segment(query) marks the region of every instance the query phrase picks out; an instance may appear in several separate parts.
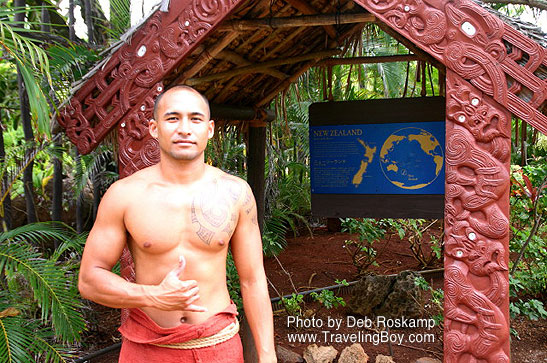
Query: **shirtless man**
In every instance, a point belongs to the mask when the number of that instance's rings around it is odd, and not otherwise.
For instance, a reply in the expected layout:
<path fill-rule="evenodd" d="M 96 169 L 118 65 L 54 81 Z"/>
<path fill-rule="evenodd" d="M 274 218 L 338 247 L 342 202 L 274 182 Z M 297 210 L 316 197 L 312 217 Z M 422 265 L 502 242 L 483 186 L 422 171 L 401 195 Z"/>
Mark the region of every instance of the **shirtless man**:
<path fill-rule="evenodd" d="M 263 265 L 262 247 L 255 201 L 248 183 L 204 163 L 204 151 L 208 141 L 214 134 L 214 121 L 210 119 L 209 103 L 201 94 L 189 87 L 177 86 L 159 96 L 149 128 L 150 134 L 158 140 L 161 154 L 159 163 L 118 181 L 111 186 L 102 199 L 95 224 L 90 233 L 84 249 L 79 278 L 79 289 L 83 297 L 113 308 L 130 308 L 130 318 L 135 312 L 135 320 L 158 331 L 141 333 L 139 324 L 120 329 L 125 337 L 119 361 L 137 362 L 136 357 L 141 357 L 143 362 L 154 362 L 155 353 L 163 363 L 171 362 L 166 356 L 183 357 L 194 356 L 195 361 L 212 362 L 242 362 L 239 335 L 215 347 L 221 350 L 212 355 L 199 357 L 199 350 L 175 348 L 171 345 L 153 344 L 166 342 L 158 334 L 180 329 L 184 332 L 198 326 L 197 338 L 204 334 L 202 326 L 209 326 L 228 310 L 231 302 L 226 284 L 226 260 L 229 243 L 239 275 L 245 313 L 255 340 L 259 362 L 275 362 L 272 313 Z M 132 283 L 111 272 L 127 243 L 135 263 L 136 281 Z M 152 344 L 135 344 L 127 348 L 134 341 L 141 342 L 152 333 Z M 225 344 L 236 341 L 237 345 L 232 345 L 227 355 L 220 348 Z M 128 350 L 146 348 L 124 358 L 124 345 Z M 176 358 L 171 361 L 192 361 L 185 358 Z M 226 326 L 220 326 L 214 330 L 220 330 Z"/>

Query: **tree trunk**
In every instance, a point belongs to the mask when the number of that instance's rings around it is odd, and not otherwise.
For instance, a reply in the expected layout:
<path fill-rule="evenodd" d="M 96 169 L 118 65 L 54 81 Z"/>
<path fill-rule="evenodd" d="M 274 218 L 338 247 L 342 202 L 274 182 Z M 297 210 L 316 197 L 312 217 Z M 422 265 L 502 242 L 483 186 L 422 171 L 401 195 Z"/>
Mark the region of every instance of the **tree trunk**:
<path fill-rule="evenodd" d="M 75 213 L 76 223 L 76 229 L 77 233 L 82 233 L 84 221 L 83 220 L 83 189 L 76 197 L 76 209 Z M 82 168 L 80 155 L 77 149 L 75 149 L 75 156 L 76 172 L 81 175 Z"/>
<path fill-rule="evenodd" d="M 25 159 L 31 158 L 34 148 L 32 144 L 34 141 L 33 129 L 32 128 L 29 103 L 23 79 L 19 68 L 17 77 L 19 92 L 21 118 L 25 140 L 28 144 L 28 145 L 25 151 Z M 36 210 L 34 201 L 33 180 L 33 164 L 32 160 L 24 170 L 23 175 L 23 182 L 26 206 L 27 222 L 32 223 L 37 222 Z M 22 25 L 25 20 L 25 12 L 19 12 L 14 15 L 14 21 L 21 23 L 16 25 L 18 27 L 22 27 Z M 14 8 L 21 8 L 25 7 L 25 0 L 14 0 Z"/>
<path fill-rule="evenodd" d="M 69 34 L 69 40 L 73 42 L 76 38 L 74 25 L 75 21 L 74 12 L 74 0 L 69 0 L 68 16 Z"/>
<path fill-rule="evenodd" d="M 521 122 L 521 128 L 522 126 L 521 133 L 521 166 L 523 166 L 527 165 L 527 137 L 527 125 L 526 123 L 523 119 Z"/>
<path fill-rule="evenodd" d="M 0 207 L 3 208 L 2 230 L 7 230 L 11 229 L 12 225 L 11 210 L 11 200 L 9 192 Z M 3 134 L 4 127 L 1 121 L 1 109 L 0 112 L 0 164 L 5 162 L 5 150 Z M 7 189 L 8 177 L 6 170 L 1 181 L 2 184 L 0 198 Z"/>
<path fill-rule="evenodd" d="M 98 171 L 95 176 L 94 174 L 92 178 L 93 192 L 93 224 L 96 218 L 101 198 L 101 182 L 100 177 Z"/>
<path fill-rule="evenodd" d="M 54 221 L 62 221 L 62 195 L 63 191 L 62 184 L 62 161 L 57 157 L 53 155 L 52 162 L 54 168 L 53 175 L 52 202 L 51 211 L 51 219 Z M 45 2 L 42 3 L 41 22 L 41 31 L 45 33 L 51 32 L 49 11 Z M 54 138 L 54 145 L 57 149 L 61 147 L 60 135 L 58 136 L 58 131 Z M 56 249 L 59 245 L 59 241 L 54 238 L 54 248 Z M 50 109 L 54 108 L 50 104 Z"/>
<path fill-rule="evenodd" d="M 85 12 L 85 20 L 87 27 L 88 38 L 88 42 L 92 44 L 94 43 L 94 32 L 93 25 L 92 8 L 92 4 L 91 0 L 84 0 Z"/>

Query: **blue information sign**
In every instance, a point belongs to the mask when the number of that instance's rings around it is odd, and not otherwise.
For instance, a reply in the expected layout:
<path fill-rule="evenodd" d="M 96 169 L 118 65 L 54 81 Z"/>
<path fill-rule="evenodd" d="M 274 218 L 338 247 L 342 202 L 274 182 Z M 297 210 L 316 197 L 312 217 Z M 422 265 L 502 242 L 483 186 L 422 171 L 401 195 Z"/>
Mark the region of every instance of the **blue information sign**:
<path fill-rule="evenodd" d="M 444 194 L 444 165 L 445 121 L 436 122 L 420 122 L 346 125 L 328 126 L 310 126 L 311 178 L 311 192 L 319 194 Z"/>

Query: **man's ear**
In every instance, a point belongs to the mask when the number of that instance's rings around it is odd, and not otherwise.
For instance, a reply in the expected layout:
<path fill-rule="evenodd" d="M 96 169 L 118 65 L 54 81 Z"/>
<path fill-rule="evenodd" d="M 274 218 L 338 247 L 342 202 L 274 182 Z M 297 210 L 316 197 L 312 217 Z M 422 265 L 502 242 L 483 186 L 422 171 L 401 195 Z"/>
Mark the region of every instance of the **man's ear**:
<path fill-rule="evenodd" d="M 149 131 L 150 135 L 154 138 L 157 138 L 158 136 L 157 125 L 157 121 L 154 119 L 150 119 L 149 122 Z"/>
<path fill-rule="evenodd" d="M 215 123 L 213 119 L 209 120 L 208 131 L 208 139 L 211 139 L 214 135 L 215 127 Z"/>

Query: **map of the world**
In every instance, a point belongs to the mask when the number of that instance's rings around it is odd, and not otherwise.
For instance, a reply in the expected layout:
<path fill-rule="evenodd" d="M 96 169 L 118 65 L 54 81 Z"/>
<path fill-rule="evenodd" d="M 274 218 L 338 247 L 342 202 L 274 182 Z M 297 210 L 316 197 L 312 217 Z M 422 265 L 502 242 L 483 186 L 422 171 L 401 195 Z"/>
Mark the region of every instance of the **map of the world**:
<path fill-rule="evenodd" d="M 312 193 L 369 194 L 444 194 L 444 154 L 443 150 L 445 134 L 444 121 L 434 122 L 377 124 L 325 126 L 310 126 L 311 171 Z"/>

